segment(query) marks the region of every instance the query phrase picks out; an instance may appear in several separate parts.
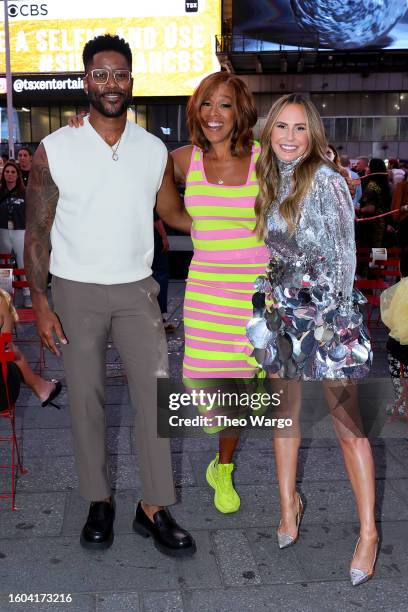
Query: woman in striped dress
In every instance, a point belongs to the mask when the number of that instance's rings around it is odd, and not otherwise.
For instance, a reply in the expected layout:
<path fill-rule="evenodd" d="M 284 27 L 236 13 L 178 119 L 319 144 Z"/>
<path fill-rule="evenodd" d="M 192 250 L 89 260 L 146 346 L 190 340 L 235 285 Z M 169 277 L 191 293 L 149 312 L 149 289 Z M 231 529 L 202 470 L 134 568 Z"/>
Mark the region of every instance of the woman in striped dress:
<path fill-rule="evenodd" d="M 223 379 L 222 390 L 230 390 L 231 380 L 252 379 L 261 371 L 252 354 L 253 348 L 246 336 L 246 324 L 252 313 L 253 283 L 257 276 L 263 273 L 268 259 L 266 247 L 254 234 L 255 220 L 254 205 L 258 190 L 254 164 L 259 154 L 259 146 L 253 142 L 252 128 L 258 118 L 253 100 L 245 84 L 237 77 L 225 72 L 218 72 L 205 78 L 189 100 L 187 114 L 192 144 L 172 152 L 176 181 L 185 185 L 185 205 L 193 221 L 191 232 L 195 252 L 189 270 L 184 305 L 185 351 L 183 375 L 187 388 L 221 388 L 219 379 Z M 222 431 L 220 437 L 219 452 L 209 465 L 206 473 L 207 481 L 215 489 L 214 504 L 222 512 L 233 512 L 239 509 L 240 499 L 232 484 L 232 457 L 238 438 L 237 433 Z"/>

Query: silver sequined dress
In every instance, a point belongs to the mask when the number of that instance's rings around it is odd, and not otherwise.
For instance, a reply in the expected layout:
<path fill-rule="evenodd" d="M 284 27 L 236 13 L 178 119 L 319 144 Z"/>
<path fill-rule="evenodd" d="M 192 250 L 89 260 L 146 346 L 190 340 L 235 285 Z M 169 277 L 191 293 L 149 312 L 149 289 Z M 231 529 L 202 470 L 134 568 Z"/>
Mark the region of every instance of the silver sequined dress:
<path fill-rule="evenodd" d="M 254 347 L 254 355 L 265 370 L 285 378 L 302 378 L 308 380 L 359 378 L 367 374 L 372 360 L 371 344 L 358 305 L 364 302 L 364 297 L 353 289 L 356 260 L 354 230 L 354 207 L 346 182 L 341 175 L 327 165 L 322 165 L 316 172 L 310 189 L 300 206 L 300 218 L 294 233 L 290 234 L 286 223 L 279 211 L 279 206 L 291 191 L 293 172 L 299 160 L 288 162 L 278 161 L 281 180 L 277 198 L 270 208 L 267 221 L 268 234 L 266 240 L 271 259 L 265 275 L 258 277 L 255 283 L 256 292 L 253 297 L 254 315 L 247 326 L 247 334 Z"/>

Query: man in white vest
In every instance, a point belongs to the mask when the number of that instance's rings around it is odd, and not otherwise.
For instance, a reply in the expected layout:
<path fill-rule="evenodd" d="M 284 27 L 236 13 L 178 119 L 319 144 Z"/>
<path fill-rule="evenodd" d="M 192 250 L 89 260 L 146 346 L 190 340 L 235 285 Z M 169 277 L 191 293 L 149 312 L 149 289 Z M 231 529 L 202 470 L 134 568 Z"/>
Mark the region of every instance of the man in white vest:
<path fill-rule="evenodd" d="M 105 358 L 107 341 L 110 333 L 125 366 L 132 403 L 136 409 L 136 430 L 143 498 L 137 506 L 133 529 L 144 537 L 152 536 L 156 547 L 163 553 L 175 556 L 191 555 L 195 550 L 194 540 L 188 532 L 178 526 L 165 507 L 175 502 L 169 439 L 157 438 L 157 378 L 167 374 L 167 346 L 157 300 L 158 284 L 150 277 L 153 255 L 153 210 L 156 201 L 175 210 L 180 219 L 184 217 L 173 179 L 173 173 L 165 145 L 157 138 L 127 119 L 127 109 L 132 97 L 132 57 L 129 45 L 117 36 L 104 35 L 89 41 L 83 51 L 85 72 L 84 89 L 90 104 L 90 113 L 82 130 L 72 130 L 67 126 L 46 137 L 34 155 L 27 195 L 27 225 L 25 251 L 25 262 L 39 334 L 45 344 L 54 354 L 60 355 L 54 333 L 62 348 L 70 405 L 76 463 L 82 496 L 91 502 L 88 517 L 81 533 L 80 543 L 87 549 L 107 549 L 113 542 L 114 505 L 109 481 L 105 440 Z M 47 296 L 48 267 L 53 275 L 52 292 L 55 312 L 50 309 Z M 51 259 L 48 248 L 49 234 L 52 242 Z M 190 222 L 185 215 L 186 230 Z"/>

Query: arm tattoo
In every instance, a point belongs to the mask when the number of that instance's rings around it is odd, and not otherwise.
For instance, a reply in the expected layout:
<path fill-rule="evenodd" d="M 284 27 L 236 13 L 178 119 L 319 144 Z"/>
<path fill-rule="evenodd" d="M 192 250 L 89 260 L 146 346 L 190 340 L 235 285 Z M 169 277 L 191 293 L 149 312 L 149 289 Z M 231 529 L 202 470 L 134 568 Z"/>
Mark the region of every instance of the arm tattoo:
<path fill-rule="evenodd" d="M 26 194 L 26 227 L 24 256 L 27 279 L 33 292 L 46 294 L 49 263 L 49 235 L 54 218 L 59 195 L 58 189 L 52 178 L 49 168 L 45 147 L 41 143 L 34 156 Z"/>

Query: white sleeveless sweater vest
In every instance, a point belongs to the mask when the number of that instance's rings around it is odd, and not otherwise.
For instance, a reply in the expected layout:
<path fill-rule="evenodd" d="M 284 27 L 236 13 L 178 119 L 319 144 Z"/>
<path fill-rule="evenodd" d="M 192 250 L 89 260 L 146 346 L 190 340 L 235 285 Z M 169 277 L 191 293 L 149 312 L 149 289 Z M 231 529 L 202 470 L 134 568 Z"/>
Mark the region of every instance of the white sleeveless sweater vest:
<path fill-rule="evenodd" d="M 52 248 L 50 266 L 51 273 L 62 278 L 75 281 L 110 285 L 138 281 L 150 275 L 154 249 L 153 232 L 153 211 L 157 192 L 160 187 L 167 160 L 167 149 L 161 141 L 134 123 L 128 121 L 117 150 L 118 160 L 112 160 L 112 150 L 90 124 L 86 117 L 84 126 L 77 129 L 64 127 L 46 137 L 43 142 L 47 154 L 51 176 L 59 190 L 59 197 L 51 233 Z"/>

